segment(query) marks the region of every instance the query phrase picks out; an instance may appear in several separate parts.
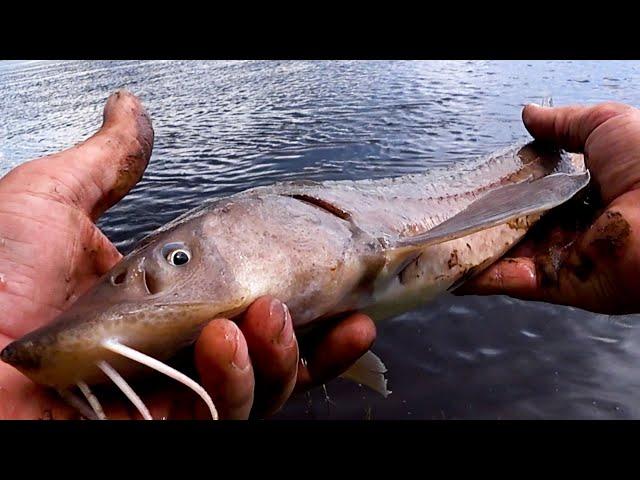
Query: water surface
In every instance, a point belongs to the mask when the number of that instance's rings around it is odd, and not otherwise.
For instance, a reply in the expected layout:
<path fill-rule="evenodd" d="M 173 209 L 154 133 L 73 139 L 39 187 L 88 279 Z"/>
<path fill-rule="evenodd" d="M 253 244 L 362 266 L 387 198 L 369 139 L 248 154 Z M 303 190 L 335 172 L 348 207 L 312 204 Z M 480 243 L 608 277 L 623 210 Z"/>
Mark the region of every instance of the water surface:
<path fill-rule="evenodd" d="M 103 61 L 99 62 L 0 62 L 0 176 L 24 161 L 71 146 L 93 133 L 100 122 L 104 101 L 113 90 L 124 86 L 140 96 L 151 114 L 156 134 L 154 153 L 144 177 L 132 193 L 100 219 L 100 226 L 125 254 L 145 234 L 207 199 L 286 179 L 359 179 L 401 175 L 461 162 L 528 137 L 519 117 L 522 105 L 552 95 L 555 104 L 588 103 L 612 99 L 640 106 L 640 62 L 461 61 L 399 62 L 282 62 Z M 473 418 L 640 418 L 640 335 L 635 316 L 611 317 L 569 308 L 497 297 L 444 297 L 436 303 L 381 324 L 375 350 L 389 368 L 389 386 L 393 393 L 387 400 L 355 384 L 340 380 L 293 399 L 276 418 L 364 418 L 387 419 Z"/>

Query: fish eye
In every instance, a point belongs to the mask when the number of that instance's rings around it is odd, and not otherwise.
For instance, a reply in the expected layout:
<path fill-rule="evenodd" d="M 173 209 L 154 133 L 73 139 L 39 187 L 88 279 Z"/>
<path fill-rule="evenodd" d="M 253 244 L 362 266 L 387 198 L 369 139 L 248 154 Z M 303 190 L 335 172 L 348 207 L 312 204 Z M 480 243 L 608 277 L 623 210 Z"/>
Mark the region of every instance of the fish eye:
<path fill-rule="evenodd" d="M 172 265 L 179 266 L 183 265 L 189 262 L 190 256 L 187 251 L 182 249 L 178 249 L 171 252 L 167 258 L 167 259 Z"/>
<path fill-rule="evenodd" d="M 165 246 L 163 253 L 163 255 L 170 264 L 176 266 L 180 266 L 184 265 L 190 261 L 191 256 L 190 252 L 182 245 L 170 244 Z"/>

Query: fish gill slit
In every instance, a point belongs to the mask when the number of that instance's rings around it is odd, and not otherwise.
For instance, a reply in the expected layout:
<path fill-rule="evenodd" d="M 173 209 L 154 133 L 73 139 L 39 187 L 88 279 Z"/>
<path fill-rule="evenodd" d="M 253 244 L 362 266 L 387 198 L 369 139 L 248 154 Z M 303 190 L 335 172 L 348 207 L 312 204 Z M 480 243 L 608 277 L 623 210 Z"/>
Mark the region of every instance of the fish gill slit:
<path fill-rule="evenodd" d="M 111 339 L 102 343 L 103 347 L 113 352 L 121 355 L 131 360 L 139 363 L 157 371 L 183 384 L 195 392 L 205 403 L 209 409 L 211 416 L 213 420 L 218 420 L 218 412 L 211 398 L 204 388 L 188 376 L 162 362 L 139 351 L 125 345 L 115 340 Z"/>
<path fill-rule="evenodd" d="M 312 196 L 304 194 L 287 194 L 283 195 L 297 200 L 317 207 L 343 220 L 347 220 L 347 221 L 351 219 L 351 215 L 349 212 L 345 211 L 333 204 L 325 200 Z"/>

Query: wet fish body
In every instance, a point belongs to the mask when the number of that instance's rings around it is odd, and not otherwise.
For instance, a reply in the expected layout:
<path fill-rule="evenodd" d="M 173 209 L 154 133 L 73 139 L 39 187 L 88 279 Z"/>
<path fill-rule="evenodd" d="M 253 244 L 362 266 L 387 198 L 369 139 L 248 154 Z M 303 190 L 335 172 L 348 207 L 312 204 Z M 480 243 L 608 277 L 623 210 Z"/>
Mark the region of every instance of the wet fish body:
<path fill-rule="evenodd" d="M 105 342 L 115 341 L 165 362 L 194 340 L 211 317 L 236 317 L 261 295 L 273 295 L 288 304 L 298 331 L 345 312 L 363 310 L 379 320 L 411 309 L 456 286 L 493 263 L 522 238 L 543 213 L 568 200 L 590 181 L 582 158 L 535 142 L 511 147 L 493 155 L 424 174 L 378 180 L 310 182 L 288 182 L 253 189 L 213 201 L 183 215 L 148 236 L 92 288 L 54 322 L 19 339 L 2 351 L 2 357 L 36 382 L 62 390 L 83 381 L 90 385 L 108 380 L 98 364 L 105 360 L 126 378 L 144 371 L 138 364 L 105 348 Z"/>

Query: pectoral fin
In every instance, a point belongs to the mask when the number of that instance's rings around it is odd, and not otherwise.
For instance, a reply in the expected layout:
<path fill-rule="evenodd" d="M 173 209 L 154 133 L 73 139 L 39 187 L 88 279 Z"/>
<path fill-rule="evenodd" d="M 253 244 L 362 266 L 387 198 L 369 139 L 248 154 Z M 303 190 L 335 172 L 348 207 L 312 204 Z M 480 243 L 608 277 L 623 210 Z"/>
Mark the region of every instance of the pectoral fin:
<path fill-rule="evenodd" d="M 589 170 L 577 174 L 559 173 L 546 176 L 533 181 L 508 185 L 495 189 L 471 204 L 466 209 L 425 233 L 410 237 L 401 238 L 393 242 L 392 247 L 400 248 L 405 247 L 424 246 L 440 243 L 462 237 L 490 227 L 496 226 L 517 218 L 545 212 L 566 202 L 588 185 L 590 178 Z"/>
<path fill-rule="evenodd" d="M 360 384 L 364 385 L 379 393 L 386 398 L 392 392 L 387 389 L 387 380 L 384 375 L 387 371 L 385 366 L 378 356 L 369 350 L 348 370 L 340 376 L 343 378 L 348 379 Z"/>

